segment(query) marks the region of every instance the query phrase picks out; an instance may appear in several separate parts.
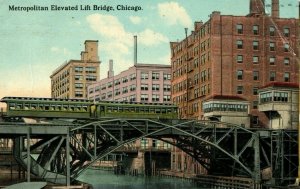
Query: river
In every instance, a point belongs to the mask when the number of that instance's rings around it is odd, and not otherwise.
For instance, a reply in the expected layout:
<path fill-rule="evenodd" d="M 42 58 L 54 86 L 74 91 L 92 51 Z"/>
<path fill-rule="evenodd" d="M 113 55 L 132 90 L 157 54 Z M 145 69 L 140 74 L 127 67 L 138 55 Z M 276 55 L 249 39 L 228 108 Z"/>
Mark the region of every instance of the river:
<path fill-rule="evenodd" d="M 116 175 L 109 171 L 97 170 L 93 169 L 89 169 L 83 173 L 79 178 L 79 180 L 92 185 L 94 189 L 187 189 L 185 188 L 194 189 L 199 189 L 194 182 L 178 178 L 154 177 L 133 176 L 127 175 Z"/>

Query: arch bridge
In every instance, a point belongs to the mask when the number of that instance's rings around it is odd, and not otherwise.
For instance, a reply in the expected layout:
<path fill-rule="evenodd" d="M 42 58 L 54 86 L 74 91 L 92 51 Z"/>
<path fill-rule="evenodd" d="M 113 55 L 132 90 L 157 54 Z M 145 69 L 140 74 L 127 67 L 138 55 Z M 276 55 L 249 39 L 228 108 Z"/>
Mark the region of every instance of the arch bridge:
<path fill-rule="evenodd" d="M 184 120 L 164 120 L 158 121 L 147 119 L 104 119 L 98 121 L 75 124 L 19 124 L 15 123 L 11 124 L 2 124 L 0 127 L 0 133 L 5 133 L 6 137 L 14 138 L 14 155 L 19 163 L 27 168 L 28 176 L 32 173 L 48 181 L 56 183 L 65 183 L 68 185 L 77 178 L 81 173 L 98 160 L 106 156 L 126 144 L 142 138 L 153 138 L 167 142 L 181 149 L 202 165 L 212 175 L 235 176 L 240 176 L 252 178 L 257 183 L 261 182 L 262 177 L 261 173 L 264 168 L 272 168 L 274 173 L 279 170 L 277 177 L 283 174 L 281 162 L 287 162 L 283 159 L 277 159 L 281 156 L 282 148 L 279 148 L 281 144 L 276 135 L 277 131 L 250 130 L 237 125 L 208 121 Z M 294 136 L 291 136 L 293 142 L 291 148 L 298 148 L 297 141 L 293 141 Z M 291 176 L 295 174 L 289 169 L 288 172 Z M 293 163 L 295 161 L 289 159 L 288 162 Z"/>

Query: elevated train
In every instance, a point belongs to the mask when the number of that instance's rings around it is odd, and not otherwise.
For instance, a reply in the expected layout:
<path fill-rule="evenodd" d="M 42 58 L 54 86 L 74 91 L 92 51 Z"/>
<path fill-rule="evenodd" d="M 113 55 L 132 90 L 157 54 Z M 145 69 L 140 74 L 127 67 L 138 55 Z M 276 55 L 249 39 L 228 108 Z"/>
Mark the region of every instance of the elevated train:
<path fill-rule="evenodd" d="M 106 101 L 102 101 L 94 102 L 93 100 L 73 99 L 44 98 L 26 97 L 5 97 L 0 100 L 0 102 L 6 103 L 6 116 L 9 117 L 51 118 L 68 118 L 89 119 L 112 118 L 137 118 L 160 119 L 177 119 L 177 106 L 171 104 L 151 103 L 120 102 Z"/>

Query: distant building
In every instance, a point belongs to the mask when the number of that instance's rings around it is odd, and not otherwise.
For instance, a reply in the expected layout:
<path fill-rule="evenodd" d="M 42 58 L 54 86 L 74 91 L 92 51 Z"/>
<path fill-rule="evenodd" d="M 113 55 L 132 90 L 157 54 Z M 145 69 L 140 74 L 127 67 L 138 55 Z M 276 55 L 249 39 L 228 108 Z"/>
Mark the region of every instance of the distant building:
<path fill-rule="evenodd" d="M 169 65 L 151 64 L 137 64 L 124 71 L 119 74 L 114 76 L 113 69 L 113 63 L 111 59 L 107 78 L 103 79 L 98 82 L 88 86 L 88 99 L 93 99 L 97 101 L 119 101 L 136 102 L 159 103 L 171 103 L 171 68 Z"/>
<path fill-rule="evenodd" d="M 98 41 L 94 40 L 86 40 L 84 44 L 85 44 L 85 51 L 81 52 L 81 60 L 71 60 L 63 64 L 54 71 L 50 77 L 51 79 L 51 98 L 72 98 L 85 99 L 87 96 L 86 90 L 88 85 L 90 85 L 98 80 L 99 80 L 99 67 L 100 63 L 98 53 Z"/>
<path fill-rule="evenodd" d="M 211 14 L 209 19 L 206 23 L 200 22 L 195 22 L 194 30 L 181 41 L 170 43 L 171 52 L 172 74 L 172 101 L 179 106 L 179 114 L 181 118 L 210 119 L 210 120 L 227 121 L 253 127 L 269 127 L 270 119 L 265 113 L 258 110 L 258 105 L 259 101 L 258 90 L 260 87 L 265 86 L 272 82 L 281 82 L 286 84 L 297 83 L 299 78 L 298 71 L 298 42 L 299 38 L 298 19 L 292 18 L 279 18 L 279 5 L 278 0 L 272 0 L 272 11 L 271 15 L 265 14 L 264 4 L 264 0 L 250 0 L 250 13 L 245 16 L 222 15 L 216 11 Z M 245 110 L 240 120 L 233 115 L 242 107 Z M 213 109 L 210 107 L 217 106 Z"/>

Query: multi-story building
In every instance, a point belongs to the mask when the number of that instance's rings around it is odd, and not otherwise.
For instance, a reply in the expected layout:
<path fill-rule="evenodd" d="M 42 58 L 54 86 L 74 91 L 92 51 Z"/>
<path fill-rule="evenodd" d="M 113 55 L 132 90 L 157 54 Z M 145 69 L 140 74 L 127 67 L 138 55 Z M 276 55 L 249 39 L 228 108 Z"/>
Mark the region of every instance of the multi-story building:
<path fill-rule="evenodd" d="M 170 42 L 171 53 L 172 75 L 172 101 L 179 106 L 179 115 L 183 118 L 208 119 L 231 122 L 242 124 L 247 127 L 268 127 L 269 123 L 269 119 L 264 112 L 258 112 L 258 105 L 259 101 L 258 94 L 258 89 L 272 82 L 280 82 L 288 85 L 291 83 L 298 83 L 298 48 L 297 43 L 299 31 L 298 26 L 298 20 L 294 18 L 279 18 L 279 4 L 278 0 L 272 0 L 272 11 L 271 15 L 265 14 L 264 0 L 250 0 L 250 13 L 245 16 L 222 15 L 216 11 L 210 15 L 210 19 L 206 22 L 195 22 L 194 31 L 180 42 Z"/>
<path fill-rule="evenodd" d="M 171 103 L 171 66 L 167 65 L 151 64 L 137 64 L 124 71 L 119 74 L 114 76 L 113 71 L 112 59 L 109 66 L 108 77 L 103 79 L 96 83 L 88 86 L 88 99 L 93 99 L 96 101 L 120 101 L 137 102 L 160 103 Z"/>
<path fill-rule="evenodd" d="M 87 96 L 86 90 L 88 86 L 95 82 L 99 80 L 99 67 L 100 63 L 98 53 L 98 41 L 94 40 L 86 40 L 84 44 L 85 44 L 85 51 L 81 52 L 81 60 L 70 60 L 66 62 L 59 67 L 54 71 L 50 77 L 51 79 L 51 97 L 56 98 L 86 98 Z"/>

